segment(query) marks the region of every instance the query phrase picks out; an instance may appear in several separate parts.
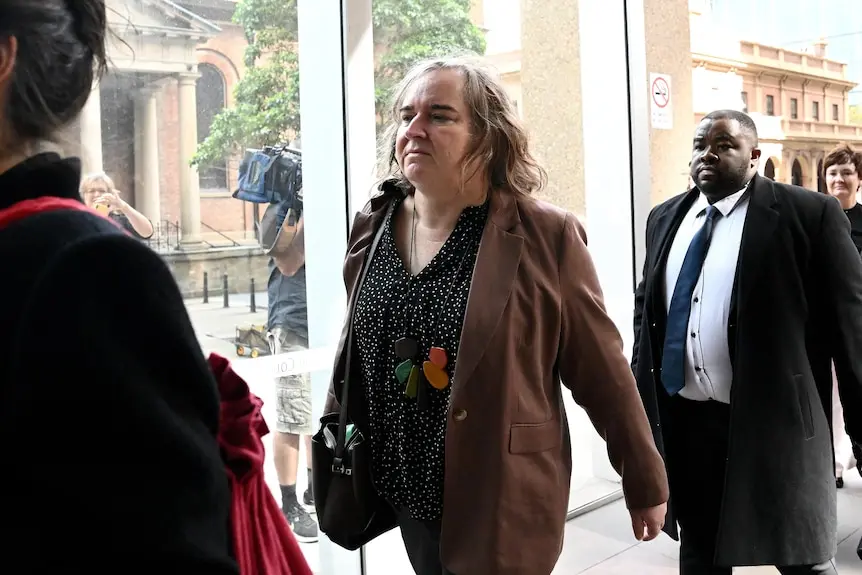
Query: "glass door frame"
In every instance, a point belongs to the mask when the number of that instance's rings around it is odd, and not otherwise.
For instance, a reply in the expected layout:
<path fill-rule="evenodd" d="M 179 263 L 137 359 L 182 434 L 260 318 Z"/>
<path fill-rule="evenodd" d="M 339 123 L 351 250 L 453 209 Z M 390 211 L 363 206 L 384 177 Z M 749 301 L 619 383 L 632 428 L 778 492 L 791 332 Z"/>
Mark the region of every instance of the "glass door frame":
<path fill-rule="evenodd" d="M 316 287 L 308 293 L 310 347 L 314 348 L 337 342 L 347 304 L 340 270 L 353 216 L 365 203 L 371 193 L 377 145 L 375 123 L 371 0 L 298 0 L 301 85 L 301 117 L 305 184 L 310 191 L 305 196 L 307 215 L 321 224 L 307 227 L 308 283 Z M 603 223 L 589 228 L 591 248 L 608 301 L 608 309 L 622 332 L 627 352 L 631 351 L 631 307 L 644 256 L 645 221 L 650 208 L 649 112 L 647 106 L 647 74 L 643 0 L 627 0 L 609 13 L 590 14 L 585 1 L 580 6 L 582 94 L 585 108 L 592 102 L 604 109 L 627 110 L 625 114 L 584 114 L 585 183 L 587 211 L 591 220 Z M 364 548 L 355 553 L 340 549 L 320 534 L 321 575 L 367 575 Z M 608 462 L 604 441 L 593 432 L 591 456 L 594 476 L 614 481 L 620 480 Z M 620 149 L 626 150 L 627 183 L 610 197 L 601 180 L 611 158 L 616 154 L 614 170 L 619 173 Z M 312 374 L 315 417 L 321 415 L 331 374 L 331 365 Z M 568 510 L 569 519 L 621 498 L 621 490 Z M 632 247 L 620 265 L 620 252 L 599 247 L 616 245 L 628 238 Z M 608 51 L 608 35 L 620 42 Z M 612 77 L 613 89 L 608 91 L 608 76 Z M 610 68 L 620 75 L 607 74 Z"/>

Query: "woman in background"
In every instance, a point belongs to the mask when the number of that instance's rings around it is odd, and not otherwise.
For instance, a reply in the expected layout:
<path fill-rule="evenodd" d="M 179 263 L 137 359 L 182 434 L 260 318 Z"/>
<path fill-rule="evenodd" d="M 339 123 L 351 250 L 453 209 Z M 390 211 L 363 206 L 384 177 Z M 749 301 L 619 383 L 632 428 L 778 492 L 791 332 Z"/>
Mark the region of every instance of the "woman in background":
<path fill-rule="evenodd" d="M 51 139 L 78 116 L 106 65 L 106 0 L 3 0 L 0 4 L 0 213 L 7 223 L 0 231 L 0 302 L 0 435 L 3 439 L 3 468 L 0 474 L 0 525 L 4 526 L 0 554 L 11 573 L 182 573 L 236 575 L 230 542 L 230 493 L 217 439 L 220 406 L 217 386 L 199 345 L 179 291 L 166 263 L 153 251 L 79 203 L 80 161 L 35 151 L 41 142 Z M 34 213 L 12 222 L 8 216 L 50 201 L 65 208 Z"/>
<path fill-rule="evenodd" d="M 862 177 L 862 153 L 856 151 L 847 144 L 839 146 L 827 155 L 823 163 L 823 176 L 826 182 L 827 193 L 837 199 L 841 204 L 850 222 L 850 233 L 857 248 L 862 254 L 862 205 L 859 204 L 857 195 L 860 190 L 860 177 Z M 850 439 L 845 430 L 843 411 L 839 397 L 837 382 L 833 367 L 832 418 L 836 476 L 836 486 L 841 489 L 844 485 L 843 473 L 857 465 L 858 447 L 854 450 Z"/>
<path fill-rule="evenodd" d="M 113 180 L 103 172 L 86 176 L 81 183 L 81 196 L 86 204 L 103 213 L 121 227 L 139 239 L 149 239 L 154 233 L 153 224 L 149 219 L 123 200 L 120 191 L 116 189 Z"/>

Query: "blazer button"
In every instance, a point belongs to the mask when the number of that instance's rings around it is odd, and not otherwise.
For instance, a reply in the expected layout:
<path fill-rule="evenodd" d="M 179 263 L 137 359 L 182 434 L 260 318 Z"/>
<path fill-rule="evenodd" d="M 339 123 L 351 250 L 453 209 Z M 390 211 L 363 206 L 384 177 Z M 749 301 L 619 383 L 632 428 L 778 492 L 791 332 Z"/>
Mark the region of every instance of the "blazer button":
<path fill-rule="evenodd" d="M 453 414 L 453 416 L 454 420 L 459 422 L 464 421 L 467 417 L 467 411 L 462 409 L 457 409 Z"/>

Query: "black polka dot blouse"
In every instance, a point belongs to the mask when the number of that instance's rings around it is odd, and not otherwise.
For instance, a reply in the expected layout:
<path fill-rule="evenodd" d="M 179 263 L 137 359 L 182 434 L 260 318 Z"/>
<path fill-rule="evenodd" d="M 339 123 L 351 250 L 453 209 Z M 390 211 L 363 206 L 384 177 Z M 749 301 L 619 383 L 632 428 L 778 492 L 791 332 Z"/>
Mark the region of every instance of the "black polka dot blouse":
<path fill-rule="evenodd" d="M 396 376 L 396 367 L 403 361 L 395 354 L 395 343 L 407 335 L 418 342 L 420 360 L 428 360 L 431 347 L 443 347 L 448 358 L 446 369 L 451 382 L 457 360 L 457 352 L 477 253 L 488 212 L 488 202 L 480 206 L 467 207 L 461 215 L 453 231 L 438 253 L 422 271 L 412 278 L 396 249 L 391 217 L 383 223 L 385 229 L 357 302 L 354 318 L 354 335 L 368 412 L 374 484 L 381 493 L 396 509 L 407 509 L 415 520 L 435 521 L 441 517 L 443 504 L 444 444 L 451 386 L 439 391 L 424 382 L 426 395 L 422 403 L 405 394 L 405 387 Z"/>

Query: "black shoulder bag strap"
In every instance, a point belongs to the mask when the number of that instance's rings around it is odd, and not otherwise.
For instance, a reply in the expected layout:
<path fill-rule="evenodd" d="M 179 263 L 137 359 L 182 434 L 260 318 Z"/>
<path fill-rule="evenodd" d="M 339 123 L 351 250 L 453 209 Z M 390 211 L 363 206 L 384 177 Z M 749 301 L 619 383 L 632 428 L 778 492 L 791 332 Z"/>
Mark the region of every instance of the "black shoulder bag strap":
<path fill-rule="evenodd" d="M 333 471 L 347 475 L 352 474 L 352 469 L 343 465 L 346 440 L 346 431 L 348 420 L 349 383 L 352 365 L 352 360 L 354 328 L 354 319 L 355 307 L 362 289 L 364 282 L 372 263 L 373 258 L 386 227 L 397 203 L 393 198 L 390 203 L 386 213 L 365 256 L 362 271 L 348 309 L 350 312 L 348 332 L 346 341 L 345 368 L 342 390 L 340 400 L 340 411 L 335 451 L 333 461 Z"/>

